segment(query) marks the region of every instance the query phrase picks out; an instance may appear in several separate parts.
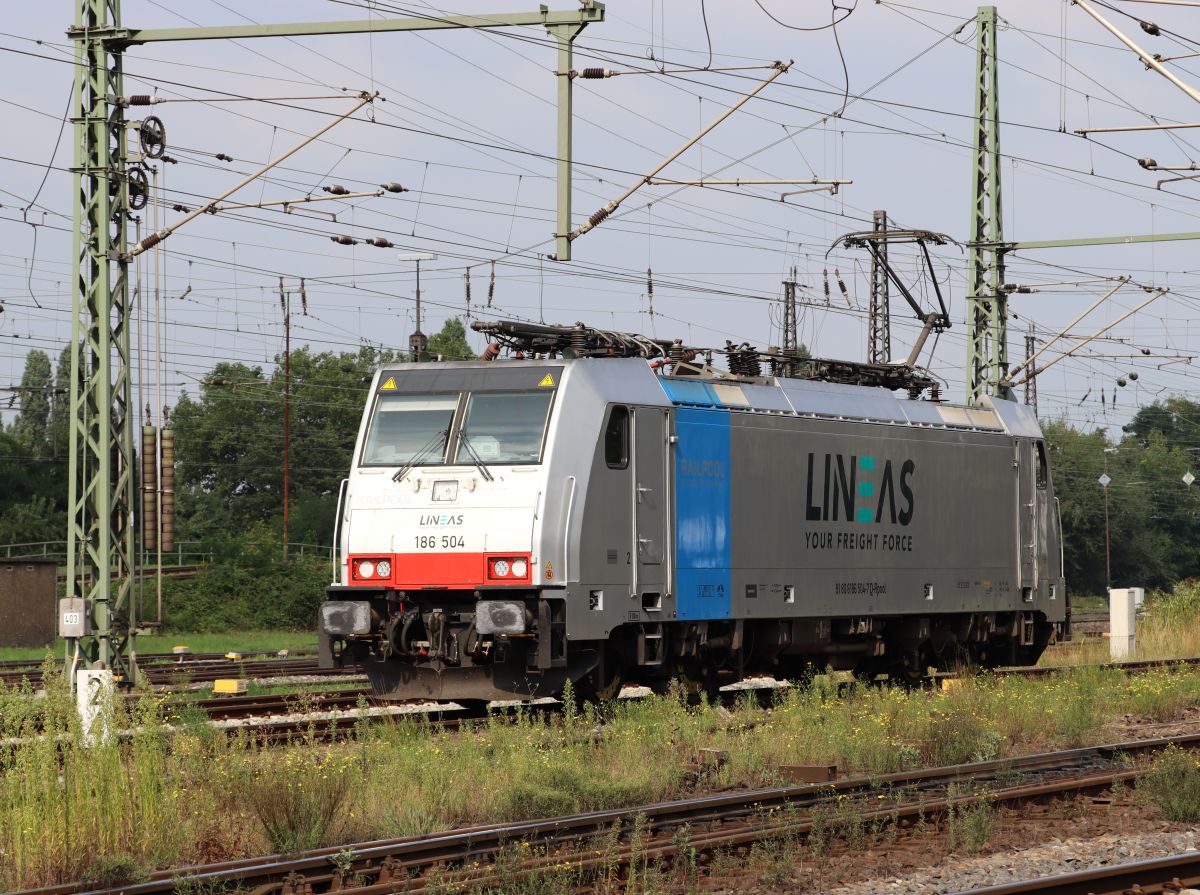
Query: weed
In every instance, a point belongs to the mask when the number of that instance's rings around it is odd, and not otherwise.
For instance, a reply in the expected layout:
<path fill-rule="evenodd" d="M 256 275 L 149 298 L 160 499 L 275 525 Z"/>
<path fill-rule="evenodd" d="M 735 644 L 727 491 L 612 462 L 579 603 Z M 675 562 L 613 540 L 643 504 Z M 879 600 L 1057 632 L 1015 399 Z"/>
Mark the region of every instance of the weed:
<path fill-rule="evenodd" d="M 677 891 L 681 891 L 689 895 L 693 895 L 699 890 L 699 856 L 697 851 L 691 843 L 691 832 L 690 825 L 685 824 L 673 835 L 672 842 L 675 855 L 673 866 L 676 872 L 673 888 Z"/>
<path fill-rule="evenodd" d="M 995 829 L 997 821 L 997 812 L 990 792 L 973 793 L 969 788 L 960 788 L 953 785 L 948 788 L 947 795 L 951 803 L 947 811 L 947 844 L 950 851 L 961 851 L 969 855 L 977 854 L 987 843 Z"/>
<path fill-rule="evenodd" d="M 1112 803 L 1117 804 L 1121 802 L 1126 797 L 1127 787 L 1124 780 L 1115 780 L 1111 786 L 1110 793 Z"/>
<path fill-rule="evenodd" d="M 1200 820 L 1200 766 L 1191 754 L 1170 745 L 1153 764 L 1149 770 L 1137 779 L 1137 789 L 1140 797 L 1160 811 L 1166 820 L 1178 822 L 1192 822 Z"/>
<path fill-rule="evenodd" d="M 82 875 L 82 881 L 98 888 L 110 888 L 145 881 L 150 874 L 141 866 L 133 856 L 125 854 L 119 855 L 97 855 Z"/>
<path fill-rule="evenodd" d="M 810 812 L 811 822 L 808 840 L 809 850 L 813 859 L 818 861 L 827 855 L 835 832 L 833 803 L 829 801 L 821 801 L 814 805 Z"/>
<path fill-rule="evenodd" d="M 785 842 L 778 839 L 768 838 L 755 844 L 751 852 L 751 864 L 759 868 L 761 881 L 768 889 L 775 890 L 780 889 L 791 879 L 794 864 L 793 857 Z"/>
<path fill-rule="evenodd" d="M 278 853 L 289 854 L 315 848 L 329 842 L 348 794 L 347 758 L 298 748 L 291 748 L 281 762 L 267 762 L 247 780 L 246 798 L 262 825 L 268 842 Z"/>
<path fill-rule="evenodd" d="M 348 873 L 351 868 L 356 857 L 354 849 L 350 847 L 346 847 L 338 852 L 329 859 L 337 870 L 344 874 Z"/>
<path fill-rule="evenodd" d="M 228 883 L 214 880 L 199 880 L 193 877 L 177 877 L 172 880 L 174 895 L 228 895 L 230 888 Z"/>

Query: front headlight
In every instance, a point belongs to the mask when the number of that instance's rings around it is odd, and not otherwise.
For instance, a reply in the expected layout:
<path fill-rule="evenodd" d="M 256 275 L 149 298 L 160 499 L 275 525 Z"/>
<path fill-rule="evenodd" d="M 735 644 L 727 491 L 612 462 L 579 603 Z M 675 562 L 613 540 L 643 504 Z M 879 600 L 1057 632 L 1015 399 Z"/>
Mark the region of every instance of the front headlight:
<path fill-rule="evenodd" d="M 375 564 L 368 560 L 358 563 L 358 576 L 361 578 L 370 578 L 374 576 L 375 570 Z"/>
<path fill-rule="evenodd" d="M 376 566 L 376 572 L 379 578 L 385 578 L 390 577 L 391 573 L 391 562 L 386 560 L 380 560 Z"/>
<path fill-rule="evenodd" d="M 525 578 L 528 573 L 528 565 L 526 561 L 522 559 L 515 559 L 511 565 L 511 569 L 513 577 L 520 578 Z"/>
<path fill-rule="evenodd" d="M 504 577 L 508 576 L 510 569 L 509 561 L 501 559 L 496 561 L 493 566 L 493 572 L 495 577 Z"/>

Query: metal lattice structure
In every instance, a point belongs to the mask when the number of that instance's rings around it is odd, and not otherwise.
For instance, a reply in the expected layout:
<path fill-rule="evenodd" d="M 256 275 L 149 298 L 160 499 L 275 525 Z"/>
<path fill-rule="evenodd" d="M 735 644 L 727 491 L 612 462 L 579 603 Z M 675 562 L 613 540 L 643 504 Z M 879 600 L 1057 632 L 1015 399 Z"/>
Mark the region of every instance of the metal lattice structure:
<path fill-rule="evenodd" d="M 795 356 L 799 345 L 798 334 L 798 322 L 796 296 L 796 268 L 792 267 L 789 279 L 784 282 L 784 303 L 783 338 L 782 342 L 783 354 L 787 356 Z"/>
<path fill-rule="evenodd" d="M 131 651 L 125 648 L 135 624 L 132 599 L 134 536 L 132 521 L 134 493 L 133 409 L 131 400 L 128 262 L 126 257 L 129 193 L 126 169 L 126 134 L 123 108 L 112 100 L 124 95 L 122 54 L 111 50 L 107 41 L 119 26 L 121 0 L 79 0 L 76 22 L 70 35 L 76 42 L 77 71 L 74 106 L 75 152 L 73 183 L 75 192 L 71 363 L 68 546 L 67 569 L 70 593 L 85 598 L 92 614 L 92 634 L 80 643 L 85 661 L 129 679 L 135 671 Z"/>
<path fill-rule="evenodd" d="M 998 60 L 997 53 L 997 12 L 994 6 L 979 7 L 977 15 L 976 89 L 974 123 L 971 213 L 969 235 L 967 311 L 968 343 L 966 399 L 972 403 L 985 393 L 1007 397 L 1010 390 L 1004 383 L 1007 376 L 1007 300 L 1003 291 L 1004 267 L 999 130 Z"/>
<path fill-rule="evenodd" d="M 878 243 L 879 254 L 872 256 L 870 301 L 868 329 L 868 364 L 885 364 L 891 361 L 890 300 L 887 252 L 887 241 L 882 241 Z M 882 210 L 874 210 L 873 215 L 873 232 L 879 233 L 887 230 L 887 213 Z"/>
<path fill-rule="evenodd" d="M 1024 384 L 1024 403 L 1032 408 L 1036 416 L 1037 413 L 1038 400 L 1037 393 L 1037 378 L 1035 374 L 1027 378 Z M 1025 336 L 1025 354 L 1026 360 L 1032 367 L 1032 359 L 1036 350 L 1036 340 L 1032 324 L 1030 324 L 1029 329 Z"/>

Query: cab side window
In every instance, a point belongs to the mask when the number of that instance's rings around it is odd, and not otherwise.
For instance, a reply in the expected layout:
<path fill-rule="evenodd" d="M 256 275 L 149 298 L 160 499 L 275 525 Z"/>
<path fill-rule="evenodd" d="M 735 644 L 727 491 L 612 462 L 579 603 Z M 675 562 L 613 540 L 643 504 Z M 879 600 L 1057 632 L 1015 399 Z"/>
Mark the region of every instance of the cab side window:
<path fill-rule="evenodd" d="M 629 458 L 629 410 L 626 406 L 618 405 L 611 408 L 607 424 L 604 433 L 604 448 L 606 465 L 612 469 L 623 469 L 628 466 Z"/>
<path fill-rule="evenodd" d="M 1045 445 L 1041 440 L 1036 443 L 1036 485 L 1038 489 L 1046 489 L 1048 485 L 1048 466 Z"/>

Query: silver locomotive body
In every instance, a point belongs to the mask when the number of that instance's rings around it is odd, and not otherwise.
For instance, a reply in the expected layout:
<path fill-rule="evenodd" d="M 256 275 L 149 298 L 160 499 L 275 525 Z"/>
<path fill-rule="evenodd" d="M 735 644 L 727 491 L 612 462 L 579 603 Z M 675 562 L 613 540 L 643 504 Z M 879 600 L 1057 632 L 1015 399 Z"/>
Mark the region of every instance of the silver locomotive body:
<path fill-rule="evenodd" d="M 612 694 L 624 679 L 657 686 L 676 676 L 706 691 L 756 672 L 789 678 L 824 666 L 909 678 L 965 661 L 986 666 L 1031 662 L 1070 625 L 1057 508 L 1040 428 L 1027 407 L 996 399 L 971 408 L 896 398 L 889 390 L 794 379 L 722 379 L 665 375 L 641 357 L 393 366 L 377 372 L 339 514 L 340 572 L 320 611 L 323 661 L 362 663 L 380 695 L 393 698 L 508 699 L 559 694 L 569 678 L 584 693 Z"/>

